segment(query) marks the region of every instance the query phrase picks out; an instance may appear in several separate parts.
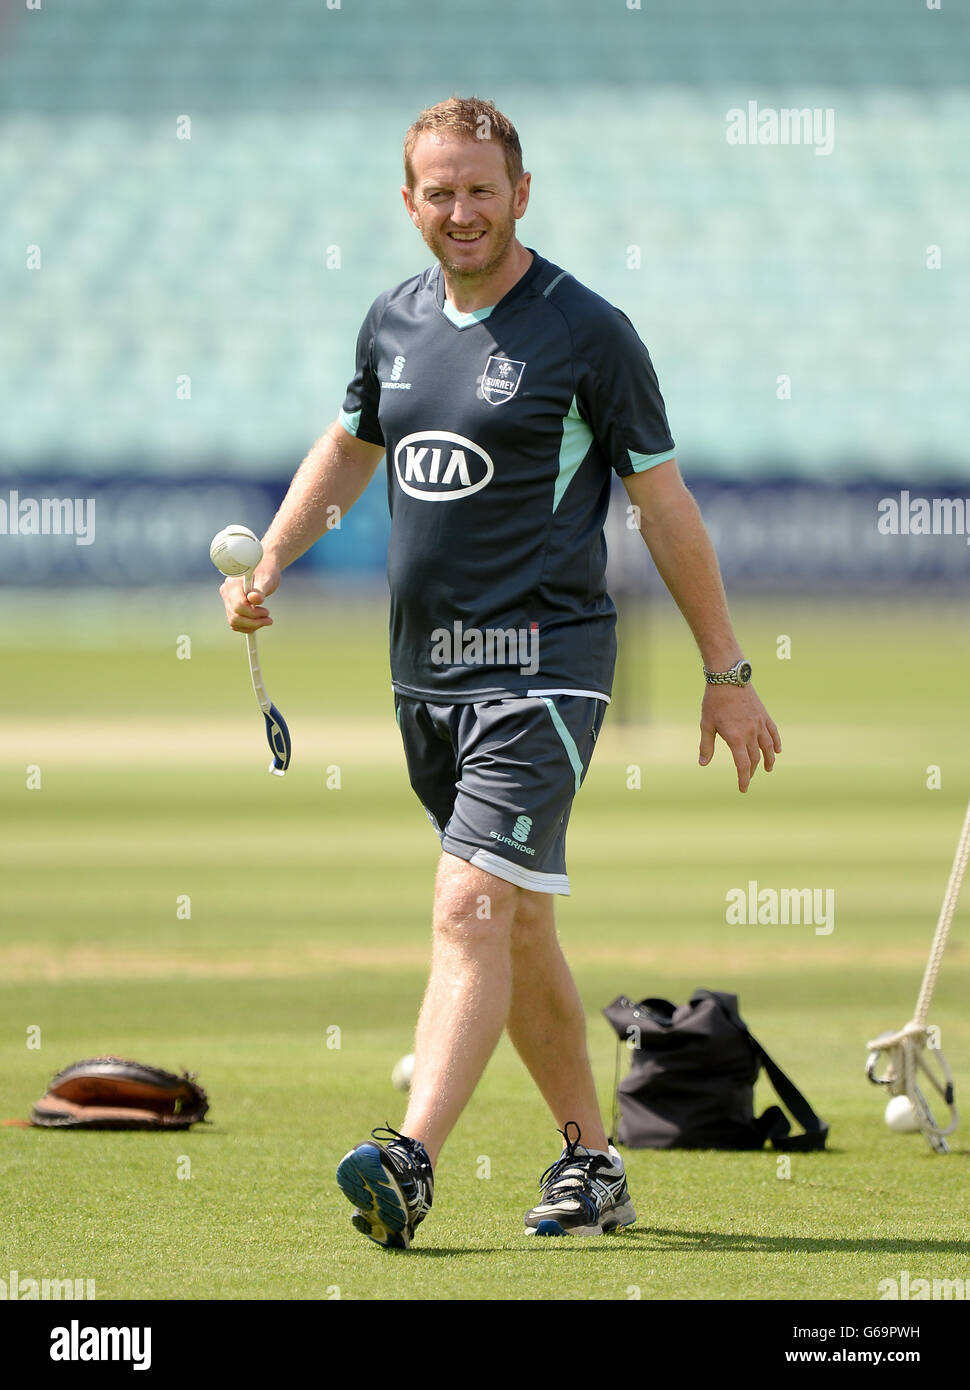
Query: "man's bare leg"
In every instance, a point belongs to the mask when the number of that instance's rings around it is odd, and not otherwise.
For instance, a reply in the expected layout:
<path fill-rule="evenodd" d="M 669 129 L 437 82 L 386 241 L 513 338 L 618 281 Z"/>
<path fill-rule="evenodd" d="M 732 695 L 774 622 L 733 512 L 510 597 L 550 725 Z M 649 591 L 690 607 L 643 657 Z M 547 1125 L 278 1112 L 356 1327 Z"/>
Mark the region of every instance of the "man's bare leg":
<path fill-rule="evenodd" d="M 609 1142 L 602 1123 L 586 1042 L 586 1019 L 576 986 L 560 947 L 555 928 L 553 896 L 521 889 L 511 931 L 512 991 L 507 1026 L 509 1036 L 548 1105 L 560 1130 L 571 1120 L 580 1126 L 583 1146 L 606 1151 Z"/>
<path fill-rule="evenodd" d="M 529 893 L 444 852 L 436 881 L 432 965 L 416 1033 L 414 1074 L 402 1138 L 384 1147 L 365 1142 L 348 1153 L 337 1168 L 337 1183 L 356 1208 L 352 1224 L 371 1239 L 384 1246 L 406 1247 L 432 1204 L 432 1168 L 443 1145 L 475 1089 L 505 1026 L 563 1131 L 571 1121 L 578 1125 L 586 1148 L 607 1149 L 585 1043 L 585 1018 L 575 985 L 557 944 L 550 895 Z M 583 1175 L 582 1162 L 568 1149 L 573 1168 L 561 1175 L 564 1192 L 544 1187 L 542 1202 L 525 1216 L 526 1231 L 539 1235 L 598 1235 L 635 1220 L 622 1170 L 597 1170 L 601 1181 L 595 1189 Z"/>
<path fill-rule="evenodd" d="M 505 1028 L 561 1128 L 570 1120 L 580 1125 L 584 1146 L 605 1150 L 607 1145 L 586 1045 L 585 1013 L 556 936 L 552 895 L 521 890 L 446 852 L 441 857 L 436 882 L 432 966 L 416 1032 L 414 1076 L 402 1132 L 424 1144 L 434 1165 L 442 1146 L 468 1102 Z"/>
<path fill-rule="evenodd" d="M 434 909 L 434 937 L 430 975 L 416 1030 L 414 1073 L 402 1133 L 423 1143 L 434 1166 L 442 1146 L 470 1098 L 502 1034 L 509 1012 L 512 984 L 510 935 L 520 889 L 444 851 L 437 872 Z"/>

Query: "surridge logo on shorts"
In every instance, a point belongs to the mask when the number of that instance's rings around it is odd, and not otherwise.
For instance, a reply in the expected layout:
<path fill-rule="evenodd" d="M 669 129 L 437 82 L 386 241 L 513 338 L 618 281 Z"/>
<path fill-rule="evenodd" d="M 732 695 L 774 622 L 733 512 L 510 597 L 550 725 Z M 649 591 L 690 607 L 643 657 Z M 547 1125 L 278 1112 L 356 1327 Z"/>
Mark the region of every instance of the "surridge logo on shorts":
<path fill-rule="evenodd" d="M 533 823 L 532 818 L 524 814 L 519 815 L 512 830 L 512 838 L 493 830 L 488 833 L 491 839 L 531 856 L 535 856 L 536 850 L 525 843 L 531 831 Z"/>
<path fill-rule="evenodd" d="M 499 404 L 512 398 L 517 393 L 526 364 L 524 361 L 517 361 L 494 355 L 488 358 L 481 383 L 482 396 L 489 404 Z"/>
<path fill-rule="evenodd" d="M 422 500 L 436 502 L 454 500 L 478 492 L 490 482 L 494 474 L 494 464 L 487 452 L 473 441 L 452 432 L 428 430 L 416 432 L 401 439 L 394 450 L 394 466 L 399 485 L 408 495 Z"/>
<path fill-rule="evenodd" d="M 534 848 L 527 845 L 522 842 L 523 837 L 512 838 L 492 829 L 488 834 L 492 840 L 505 845 L 522 853 L 534 857 L 536 852 Z M 524 817 L 519 819 L 529 819 Z"/>
<path fill-rule="evenodd" d="M 512 832 L 513 837 L 520 842 L 525 842 L 527 839 L 532 827 L 532 818 L 521 814 L 517 819 Z"/>

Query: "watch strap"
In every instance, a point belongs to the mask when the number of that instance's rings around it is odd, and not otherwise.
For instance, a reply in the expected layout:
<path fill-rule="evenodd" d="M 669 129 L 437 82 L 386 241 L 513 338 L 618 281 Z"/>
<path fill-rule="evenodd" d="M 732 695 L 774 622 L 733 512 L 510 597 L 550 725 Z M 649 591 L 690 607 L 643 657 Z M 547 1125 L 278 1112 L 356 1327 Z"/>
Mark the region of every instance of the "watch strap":
<path fill-rule="evenodd" d="M 713 672 L 704 667 L 704 673 L 707 683 L 713 685 L 723 685 L 728 684 L 742 687 L 750 682 L 750 664 L 745 658 L 741 658 L 734 666 L 727 671 L 719 672 Z M 741 669 L 748 667 L 748 676 L 743 681 L 740 677 Z"/>

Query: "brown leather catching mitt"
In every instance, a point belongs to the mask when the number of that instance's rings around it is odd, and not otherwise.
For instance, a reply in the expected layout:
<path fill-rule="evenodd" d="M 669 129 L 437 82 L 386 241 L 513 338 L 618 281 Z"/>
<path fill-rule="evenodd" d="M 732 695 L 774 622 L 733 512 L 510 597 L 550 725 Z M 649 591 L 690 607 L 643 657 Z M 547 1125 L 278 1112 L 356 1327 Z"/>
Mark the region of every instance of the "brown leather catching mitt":
<path fill-rule="evenodd" d="M 36 1126 L 60 1128 L 161 1130 L 184 1129 L 203 1120 L 209 1108 L 206 1093 L 188 1072 L 177 1075 L 155 1067 L 116 1057 L 103 1057 L 80 1061 L 59 1072 L 51 1081 L 47 1094 L 32 1107 L 31 1123 Z"/>

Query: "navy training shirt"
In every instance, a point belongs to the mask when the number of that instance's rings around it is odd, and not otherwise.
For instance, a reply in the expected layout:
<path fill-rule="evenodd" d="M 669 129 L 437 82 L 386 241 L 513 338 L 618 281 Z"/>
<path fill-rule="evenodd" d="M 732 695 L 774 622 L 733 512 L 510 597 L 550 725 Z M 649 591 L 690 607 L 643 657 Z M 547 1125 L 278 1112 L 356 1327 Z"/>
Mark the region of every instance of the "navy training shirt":
<path fill-rule="evenodd" d="M 604 534 L 612 471 L 623 477 L 671 459 L 675 452 L 656 376 L 647 350 L 625 315 L 564 271 L 533 252 L 533 262 L 523 276 L 493 308 L 462 315 L 444 302 L 444 280 L 438 264 L 375 299 L 358 336 L 356 370 L 338 418 L 348 433 L 386 449 L 391 532 L 389 554 L 391 684 L 403 695 L 449 704 L 564 691 L 610 697 L 615 660 L 615 608 L 605 588 L 606 546 Z"/>

